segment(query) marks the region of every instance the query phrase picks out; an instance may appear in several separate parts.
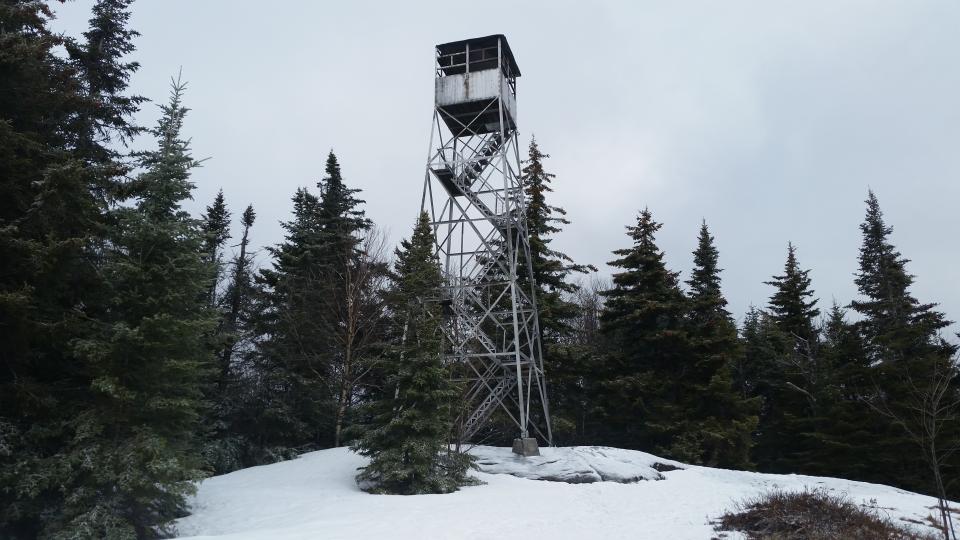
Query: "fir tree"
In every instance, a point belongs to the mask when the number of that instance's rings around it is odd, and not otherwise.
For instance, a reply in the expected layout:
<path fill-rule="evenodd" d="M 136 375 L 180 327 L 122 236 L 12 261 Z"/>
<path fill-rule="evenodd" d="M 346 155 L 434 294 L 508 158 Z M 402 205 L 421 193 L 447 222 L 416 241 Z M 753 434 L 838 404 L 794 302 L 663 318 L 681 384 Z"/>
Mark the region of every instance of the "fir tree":
<path fill-rule="evenodd" d="M 908 291 L 914 279 L 906 270 L 907 261 L 888 240 L 893 228 L 885 223 L 876 197 L 871 190 L 868 194 L 866 216 L 860 227 L 863 239 L 859 257 L 859 269 L 855 280 L 861 297 L 850 304 L 863 317 L 856 325 L 865 345 L 875 386 L 866 398 L 874 407 L 884 411 L 885 416 L 898 419 L 899 425 L 882 433 L 877 452 L 893 465 L 888 469 L 895 472 L 898 485 L 915 490 L 931 490 L 930 467 L 908 457 L 917 448 L 910 431 L 909 419 L 915 417 L 917 392 L 939 372 L 952 371 L 954 380 L 958 380 L 957 369 L 951 359 L 958 347 L 943 340 L 939 332 L 950 324 L 941 312 L 935 311 L 935 304 L 922 304 Z M 955 454 L 950 461 L 938 457 L 942 469 L 935 475 L 949 477 L 944 471 L 955 471 L 960 464 Z M 939 434 L 938 439 L 956 440 L 960 435 L 956 430 Z M 958 389 L 954 384 L 951 395 L 957 396 Z"/>
<path fill-rule="evenodd" d="M 855 325 L 847 321 L 845 311 L 834 302 L 819 330 L 822 341 L 819 351 L 820 384 L 816 390 L 817 410 L 814 433 L 808 434 L 811 450 L 801 468 L 805 473 L 841 477 L 876 482 L 888 481 L 890 463 L 884 463 L 884 458 L 875 451 L 876 434 L 883 432 L 883 426 L 862 401 L 862 397 L 871 391 L 870 363 Z"/>
<path fill-rule="evenodd" d="M 112 56 L 82 71 L 72 56 L 65 58 L 56 49 L 78 50 L 84 47 L 67 37 L 53 33 L 46 27 L 52 10 L 43 2 L 6 2 L 0 8 L 3 30 L 0 34 L 0 170 L 0 318 L 0 338 L 5 343 L 0 355 L 0 495 L 0 537 L 27 538 L 71 533 L 61 518 L 72 487 L 82 485 L 82 472 L 66 457 L 77 438 L 75 415 L 93 399 L 90 391 L 91 373 L 75 349 L 76 340 L 92 335 L 110 297 L 101 267 L 108 226 L 105 212 L 127 168 L 115 150 L 106 150 L 107 141 L 134 131 L 130 113 L 136 109 L 118 105 L 125 93 L 125 80 L 137 68 Z M 125 11 L 113 12 L 114 25 L 91 21 L 91 32 L 101 27 L 107 30 L 103 37 L 132 50 L 125 28 Z M 109 92 L 90 85 L 89 80 L 109 71 L 119 77 Z"/>
<path fill-rule="evenodd" d="M 812 451 L 811 446 L 818 401 L 816 397 L 824 383 L 822 379 L 815 319 L 819 314 L 810 284 L 809 270 L 801 270 L 796 255 L 796 250 L 792 243 L 788 243 L 788 252 L 783 274 L 765 283 L 776 288 L 769 302 L 769 322 L 775 325 L 777 332 L 767 329 L 767 335 L 773 337 L 766 355 L 752 360 L 759 363 L 765 406 L 760 417 L 755 453 L 756 460 L 761 469 L 777 472 L 795 471 L 802 468 Z"/>
<path fill-rule="evenodd" d="M 203 231 L 205 237 L 201 252 L 210 263 L 215 272 L 212 277 L 208 296 L 210 305 L 214 307 L 217 305 L 217 289 L 222 279 L 223 255 L 223 248 L 225 243 L 230 237 L 230 221 L 231 215 L 225 204 L 225 199 L 221 188 L 216 196 L 212 204 L 206 207 L 206 211 L 202 217 Z"/>
<path fill-rule="evenodd" d="M 689 289 L 686 327 L 692 353 L 680 384 L 686 388 L 683 392 L 686 423 L 681 436 L 673 445 L 673 454 L 690 462 L 733 468 L 747 468 L 750 464 L 751 435 L 758 422 L 753 410 L 757 408 L 756 400 L 743 399 L 733 388 L 732 369 L 740 350 L 736 327 L 726 307 L 727 302 L 720 288 L 719 254 L 705 221 L 700 228 L 697 248 L 694 252 L 694 268 L 687 283 Z"/>
<path fill-rule="evenodd" d="M 810 288 L 811 280 L 809 276 L 810 270 L 801 270 L 796 257 L 796 249 L 792 243 L 788 243 L 788 253 L 783 275 L 774 276 L 772 281 L 764 282 L 776 288 L 769 302 L 769 308 L 774 320 L 784 332 L 810 344 L 815 338 L 814 328 L 816 319 L 819 315 L 820 311 L 816 307 L 817 299 L 809 299 L 815 294 Z"/>
<path fill-rule="evenodd" d="M 88 29 L 83 35 L 83 43 L 68 41 L 65 45 L 74 66 L 82 81 L 85 94 L 91 98 L 78 122 L 85 135 L 78 143 L 78 148 L 101 163 L 109 163 L 119 156 L 117 151 L 106 145 L 115 135 L 123 142 L 143 132 L 142 128 L 129 121 L 147 99 L 141 96 L 125 94 L 131 76 L 139 69 L 139 63 L 123 61 L 135 50 L 133 40 L 141 34 L 129 28 L 130 6 L 133 0 L 98 0 L 93 7 Z"/>
<path fill-rule="evenodd" d="M 352 305 L 349 280 L 363 253 L 357 248 L 370 224 L 360 206 L 364 202 L 354 197 L 358 190 L 345 186 L 336 156 L 331 151 L 326 162 L 326 176 L 318 183 L 320 198 L 301 188 L 294 197 L 294 220 L 283 225 L 287 234 L 283 243 L 268 250 L 274 259 L 273 268 L 262 270 L 257 279 L 262 289 L 256 319 L 257 333 L 264 336 L 257 345 L 257 361 L 264 375 L 260 392 L 264 405 L 257 418 L 250 423 L 257 433 L 253 438 L 262 447 L 262 461 L 280 459 L 301 451 L 328 446 L 336 442 L 338 419 L 338 394 L 345 363 L 352 357 L 346 354 L 344 332 L 349 329 L 346 313 Z"/>
<path fill-rule="evenodd" d="M 680 380 L 683 376 L 690 351 L 690 345 L 685 329 L 686 300 L 678 284 L 678 274 L 667 269 L 663 261 L 663 253 L 655 244 L 655 233 L 661 228 L 648 209 L 640 213 L 636 225 L 627 227 L 633 246 L 615 251 L 620 258 L 609 264 L 622 270 L 613 275 L 613 288 L 604 292 L 606 303 L 601 319 L 602 330 L 607 339 L 599 406 L 603 413 L 608 432 L 602 442 L 625 447 L 667 452 L 681 431 L 683 412 L 679 406 Z"/>
<path fill-rule="evenodd" d="M 181 209 L 181 202 L 191 197 L 190 170 L 199 164 L 191 157 L 188 142 L 180 136 L 186 109 L 182 104 L 183 83 L 176 81 L 154 134 L 158 149 L 137 154 L 143 171 L 128 187 L 136 202 L 132 207 L 120 207 L 112 212 L 117 225 L 103 270 L 112 290 L 110 312 L 101 319 L 98 333 L 75 344 L 79 355 L 90 365 L 95 400 L 75 417 L 77 437 L 64 459 L 78 470 L 79 479 L 61 517 L 64 527 L 80 537 L 152 537 L 185 509 L 184 496 L 194 489 L 192 481 L 202 476 L 197 437 L 203 384 L 209 373 L 209 351 L 206 338 L 216 322 L 203 297 L 210 269 L 199 253 L 204 238 L 199 224 Z"/>
<path fill-rule="evenodd" d="M 260 382 L 257 394 L 260 404 L 257 415 L 248 422 L 251 438 L 259 447 L 257 463 L 269 462 L 295 455 L 297 449 L 319 448 L 324 435 L 330 428 L 330 405 L 327 387 L 329 376 L 329 348 L 328 338 L 318 321 L 325 317 L 323 296 L 328 286 L 321 268 L 325 246 L 321 238 L 317 208 L 320 201 L 305 188 L 299 188 L 293 198 L 293 219 L 283 224 L 286 233 L 284 243 L 266 249 L 273 258 L 273 267 L 261 269 L 256 279 L 258 286 L 254 323 L 258 335 L 256 361 Z"/>
<path fill-rule="evenodd" d="M 240 339 L 239 333 L 241 323 L 249 314 L 249 305 L 251 301 L 253 254 L 249 252 L 250 232 L 256 218 L 256 214 L 252 205 L 248 205 L 241 217 L 242 233 L 239 252 L 232 262 L 230 282 L 224 298 L 224 311 L 223 332 L 227 337 L 227 341 L 220 355 L 220 377 L 218 383 L 221 388 L 225 386 L 230 381 L 233 356 L 237 343 Z"/>
<path fill-rule="evenodd" d="M 384 358 L 384 369 L 388 373 L 387 390 L 380 399 L 369 406 L 370 422 L 353 448 L 371 460 L 357 478 L 363 488 L 376 493 L 413 494 L 450 492 L 467 483 L 468 455 L 451 451 L 448 442 L 451 435 L 453 402 L 460 394 L 442 361 L 440 311 L 436 296 L 441 284 L 439 264 L 433 252 L 434 240 L 427 213 L 421 213 L 411 239 L 402 241 L 396 253 L 395 276 L 389 302 L 399 338 Z"/>
<path fill-rule="evenodd" d="M 572 273 L 584 274 L 596 269 L 590 266 L 577 264 L 567 255 L 551 247 L 553 236 L 562 231 L 561 227 L 570 223 L 563 208 L 547 203 L 547 194 L 553 191 L 550 185 L 556 176 L 545 171 L 543 161 L 550 156 L 542 153 L 535 138 L 531 138 L 528 150 L 528 157 L 522 170 L 522 179 L 527 201 L 526 220 L 529 237 L 532 274 L 535 285 L 541 330 L 547 342 L 558 342 L 569 333 L 569 322 L 576 314 L 576 306 L 564 297 L 576 292 L 580 287 L 568 280 Z"/>
<path fill-rule="evenodd" d="M 241 216 L 242 233 L 239 250 L 229 265 L 230 271 L 229 281 L 218 306 L 221 317 L 218 334 L 220 338 L 215 354 L 218 374 L 208 390 L 211 396 L 211 408 L 206 423 L 208 440 L 204 450 L 206 460 L 215 473 L 222 474 L 250 465 L 255 465 L 259 462 L 254 458 L 258 453 L 247 432 L 247 419 L 258 406 L 253 400 L 256 375 L 248 366 L 242 364 L 253 338 L 251 325 L 254 288 L 253 277 L 253 254 L 250 250 L 250 232 L 256 217 L 253 206 L 249 204 Z"/>
<path fill-rule="evenodd" d="M 784 462 L 784 456 L 790 456 L 795 447 L 792 438 L 797 435 L 793 428 L 798 410 L 805 416 L 804 402 L 801 396 L 787 386 L 787 358 L 795 348 L 795 338 L 786 334 L 768 312 L 752 307 L 745 317 L 742 333 L 743 353 L 734 374 L 735 386 L 744 397 L 760 399 L 758 426 L 754 434 L 754 444 L 752 452 L 752 460 L 761 472 L 794 472 Z"/>
<path fill-rule="evenodd" d="M 340 165 L 332 150 L 328 155 L 325 167 L 326 175 L 318 185 L 321 191 L 318 215 L 324 250 L 321 269 L 326 287 L 323 298 L 323 315 L 318 320 L 327 336 L 331 347 L 329 353 L 329 383 L 333 405 L 333 425 L 331 443 L 335 446 L 341 445 L 343 432 L 354 404 L 354 392 L 366 370 L 361 367 L 367 362 L 377 340 L 382 306 L 374 289 L 388 268 L 370 249 L 372 243 L 364 241 L 372 225 L 360 207 L 363 201 L 354 197 L 361 190 L 348 188 L 344 183 Z"/>
<path fill-rule="evenodd" d="M 563 208 L 549 204 L 547 200 L 555 175 L 546 171 L 542 162 L 550 156 L 542 152 L 532 136 L 521 178 L 526 196 L 526 220 L 530 249 L 530 269 L 535 287 L 534 292 L 538 310 L 542 351 L 545 358 L 545 368 L 549 373 L 549 395 L 555 438 L 569 438 L 573 433 L 582 432 L 582 426 L 578 425 L 582 409 L 582 373 L 587 367 L 590 352 L 583 345 L 574 345 L 572 323 L 578 314 L 578 306 L 569 299 L 579 293 L 579 285 L 568 280 L 573 273 L 584 274 L 597 269 L 591 266 L 577 264 L 568 255 L 551 247 L 555 235 L 561 232 L 563 226 L 570 223 Z M 530 284 L 522 279 L 518 286 L 529 291 Z M 520 272 L 524 278 L 528 273 Z"/>

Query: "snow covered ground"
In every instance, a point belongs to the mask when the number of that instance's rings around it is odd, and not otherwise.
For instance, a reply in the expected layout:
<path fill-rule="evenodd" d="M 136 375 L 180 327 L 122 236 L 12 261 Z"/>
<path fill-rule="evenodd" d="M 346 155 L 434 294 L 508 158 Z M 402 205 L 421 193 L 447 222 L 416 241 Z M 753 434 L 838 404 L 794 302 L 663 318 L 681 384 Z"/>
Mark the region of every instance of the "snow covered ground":
<path fill-rule="evenodd" d="M 294 460 L 244 470 L 204 480 L 192 502 L 193 514 L 178 521 L 178 529 L 183 538 L 254 539 L 488 539 L 501 540 L 545 538 L 555 539 L 708 539 L 715 534 L 710 522 L 741 499 L 774 489 L 796 490 L 822 488 L 847 495 L 854 502 L 875 506 L 893 519 L 924 520 L 936 499 L 885 486 L 837 479 L 794 475 L 772 475 L 683 465 L 641 452 L 603 447 L 545 448 L 542 456 L 525 461 L 504 448 L 478 447 L 473 450 L 483 471 L 473 473 L 486 484 L 443 495 L 399 496 L 371 495 L 358 490 L 353 477 L 366 460 L 342 448 L 312 452 Z"/>

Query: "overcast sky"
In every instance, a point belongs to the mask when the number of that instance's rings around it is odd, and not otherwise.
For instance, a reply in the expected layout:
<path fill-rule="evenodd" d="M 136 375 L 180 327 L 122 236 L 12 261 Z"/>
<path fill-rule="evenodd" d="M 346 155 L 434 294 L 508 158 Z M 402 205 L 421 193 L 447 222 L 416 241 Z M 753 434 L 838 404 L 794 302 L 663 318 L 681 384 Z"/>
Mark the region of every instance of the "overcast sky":
<path fill-rule="evenodd" d="M 922 301 L 937 301 L 951 319 L 960 319 L 960 252 L 960 1 L 904 1 L 550 2 L 265 2 L 144 0 L 133 7 L 132 27 L 141 33 L 134 58 L 143 65 L 132 81 L 132 90 L 162 103 L 171 78 L 182 66 L 190 112 L 185 127 L 197 157 L 211 158 L 195 174 L 196 200 L 190 209 L 199 212 L 222 186 L 235 217 L 252 201 L 259 217 L 252 235 L 259 246 L 281 240 L 280 221 L 288 219 L 296 187 L 314 184 L 322 175 L 325 156 L 332 148 L 340 159 L 347 184 L 362 189 L 368 215 L 396 239 L 407 234 L 419 209 L 433 102 L 433 44 L 496 33 L 506 34 L 523 74 L 518 85 L 519 126 L 524 146 L 532 133 L 551 157 L 546 166 L 557 175 L 552 202 L 566 208 L 572 222 L 555 243 L 579 262 L 596 264 L 608 276 L 611 251 L 629 244 L 623 229 L 645 205 L 664 226 L 658 238 L 670 267 L 688 276 L 700 221 L 706 218 L 719 246 L 726 295 L 738 321 L 750 305 L 764 306 L 772 289 L 762 283 L 782 270 L 788 240 L 794 243 L 824 307 L 855 297 L 853 280 L 867 188 L 875 190 L 899 248 L 917 279 L 913 292 Z M 75 36 L 84 30 L 92 1 L 77 1 L 61 7 L 53 26 Z M 147 105 L 139 120 L 151 126 L 157 115 L 155 105 Z"/>

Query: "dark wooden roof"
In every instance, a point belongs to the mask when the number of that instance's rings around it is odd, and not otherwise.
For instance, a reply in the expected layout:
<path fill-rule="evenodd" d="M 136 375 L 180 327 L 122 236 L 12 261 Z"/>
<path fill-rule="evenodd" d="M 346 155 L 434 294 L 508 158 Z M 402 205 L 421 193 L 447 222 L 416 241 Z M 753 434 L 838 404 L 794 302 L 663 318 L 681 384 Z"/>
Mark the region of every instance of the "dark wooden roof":
<path fill-rule="evenodd" d="M 469 44 L 472 48 L 478 48 L 495 47 L 498 39 L 501 40 L 501 51 L 510 65 L 510 71 L 516 76 L 521 76 L 520 71 L 506 38 L 503 34 L 496 34 L 487 36 L 467 39 L 437 45 L 436 49 L 442 55 L 455 53 L 463 49 L 465 45 Z"/>

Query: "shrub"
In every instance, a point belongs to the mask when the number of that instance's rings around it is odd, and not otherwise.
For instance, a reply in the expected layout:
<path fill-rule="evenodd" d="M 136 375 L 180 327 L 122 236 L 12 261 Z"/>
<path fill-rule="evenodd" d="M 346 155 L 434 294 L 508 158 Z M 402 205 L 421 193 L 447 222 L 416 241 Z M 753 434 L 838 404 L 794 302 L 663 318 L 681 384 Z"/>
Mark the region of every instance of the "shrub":
<path fill-rule="evenodd" d="M 937 536 L 898 524 L 881 515 L 873 507 L 857 505 L 844 496 L 831 494 L 823 489 L 800 492 L 785 492 L 776 490 L 739 503 L 734 512 L 729 512 L 720 517 L 714 529 L 718 531 L 739 531 L 752 540 L 776 539 L 781 540 L 936 540 Z"/>

